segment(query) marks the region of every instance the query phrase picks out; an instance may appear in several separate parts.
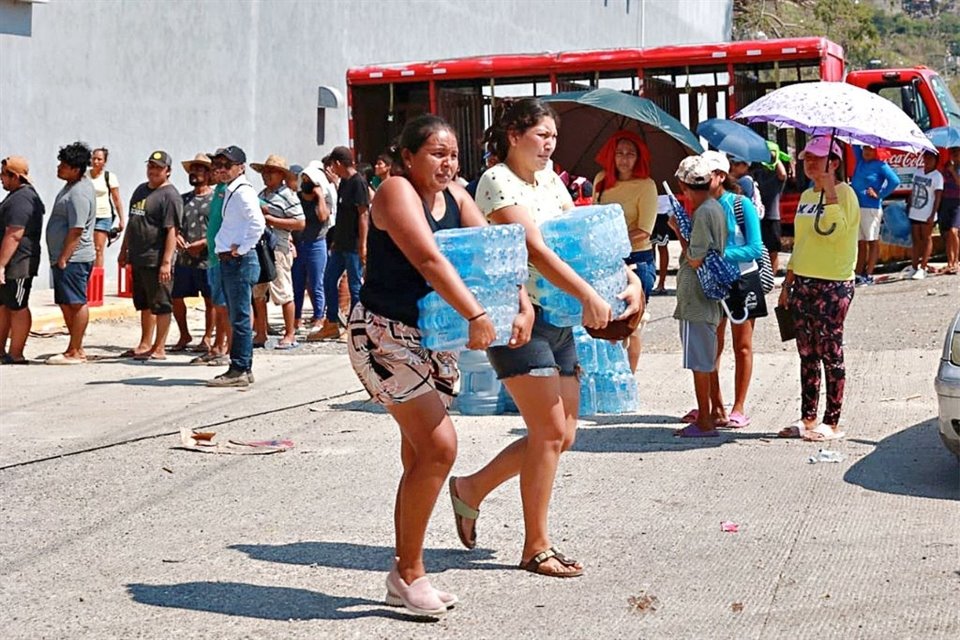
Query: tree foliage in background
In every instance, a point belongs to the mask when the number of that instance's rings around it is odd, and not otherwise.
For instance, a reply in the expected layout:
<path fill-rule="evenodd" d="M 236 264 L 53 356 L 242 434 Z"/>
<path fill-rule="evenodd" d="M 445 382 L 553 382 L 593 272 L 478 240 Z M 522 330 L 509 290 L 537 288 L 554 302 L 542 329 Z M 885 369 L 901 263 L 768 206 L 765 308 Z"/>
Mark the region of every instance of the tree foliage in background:
<path fill-rule="evenodd" d="M 865 68 L 874 60 L 884 67 L 912 66 L 922 64 L 935 69 L 944 76 L 955 96 L 960 96 L 960 0 L 823 0 L 734 0 L 734 39 L 755 39 L 812 36 L 825 36 L 842 45 L 846 53 L 848 68 L 852 70 Z"/>

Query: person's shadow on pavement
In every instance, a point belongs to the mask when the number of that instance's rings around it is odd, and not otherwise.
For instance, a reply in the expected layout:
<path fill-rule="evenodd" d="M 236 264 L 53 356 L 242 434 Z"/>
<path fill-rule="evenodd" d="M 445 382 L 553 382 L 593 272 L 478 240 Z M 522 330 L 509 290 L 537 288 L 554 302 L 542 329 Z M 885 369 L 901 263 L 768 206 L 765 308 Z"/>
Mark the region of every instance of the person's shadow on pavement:
<path fill-rule="evenodd" d="M 768 439 L 776 435 L 754 432 L 744 432 L 740 430 L 720 429 L 717 437 L 689 438 L 678 437 L 673 434 L 683 425 L 677 423 L 676 418 L 670 418 L 671 427 L 653 426 L 644 426 L 648 421 L 657 420 L 654 424 L 663 424 L 662 416 L 640 417 L 633 419 L 629 416 L 610 416 L 621 418 L 616 425 L 603 426 L 599 424 L 595 427 L 581 426 L 576 430 L 576 438 L 570 451 L 592 453 L 638 453 L 671 452 L 702 448 L 713 448 L 738 441 Z M 523 428 L 511 429 L 511 435 L 524 436 L 527 431 Z M 627 424 L 634 424 L 637 426 L 624 426 Z"/>
<path fill-rule="evenodd" d="M 320 592 L 296 588 L 266 586 L 232 582 L 211 582 L 207 581 L 167 585 L 133 584 L 126 585 L 127 591 L 135 602 L 148 605 L 279 621 L 323 619 L 332 620 L 345 620 L 369 617 L 381 617 L 407 621 L 412 620 L 433 621 L 433 619 L 411 617 L 385 608 L 382 602 L 363 598 L 333 596 Z M 349 610 L 359 606 L 377 608 L 371 609 Z"/>
<path fill-rule="evenodd" d="M 302 565 L 316 565 L 333 568 L 379 572 L 388 572 L 394 558 L 394 549 L 389 547 L 342 542 L 311 541 L 277 545 L 235 544 L 227 548 L 247 554 L 250 558 L 263 561 Z M 471 550 L 426 548 L 424 552 L 424 562 L 432 574 L 440 573 L 450 569 L 483 570 L 497 570 L 512 569 L 513 565 L 491 562 L 494 553 L 488 549 L 478 548 Z"/>

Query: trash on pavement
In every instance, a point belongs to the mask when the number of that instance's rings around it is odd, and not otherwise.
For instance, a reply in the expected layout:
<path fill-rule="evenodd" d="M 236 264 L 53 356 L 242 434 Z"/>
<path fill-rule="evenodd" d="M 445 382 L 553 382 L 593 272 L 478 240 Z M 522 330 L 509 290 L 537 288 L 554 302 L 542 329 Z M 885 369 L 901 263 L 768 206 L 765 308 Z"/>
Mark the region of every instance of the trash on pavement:
<path fill-rule="evenodd" d="M 631 610 L 644 613 L 656 611 L 659 605 L 659 599 L 654 595 L 643 592 L 639 595 L 629 597 L 628 600 Z"/>
<path fill-rule="evenodd" d="M 841 462 L 845 459 L 844 455 L 838 452 L 825 449 L 820 449 L 816 455 L 810 456 L 808 460 L 810 464 L 820 463 L 824 462 L 835 463 Z"/>
<path fill-rule="evenodd" d="M 739 529 L 739 525 L 737 523 L 730 521 L 724 521 L 720 523 L 720 530 L 723 532 L 733 533 L 737 533 Z"/>
<path fill-rule="evenodd" d="M 735 602 L 731 604 L 731 608 L 733 612 L 738 613 L 743 611 L 744 606 L 742 602 Z"/>
<path fill-rule="evenodd" d="M 238 455 L 263 455 L 283 452 L 294 447 L 294 441 L 287 439 L 283 439 L 248 441 L 231 439 L 224 443 L 217 441 L 215 432 L 197 432 L 187 427 L 181 427 L 180 432 L 181 445 L 173 448 L 208 453 Z"/>

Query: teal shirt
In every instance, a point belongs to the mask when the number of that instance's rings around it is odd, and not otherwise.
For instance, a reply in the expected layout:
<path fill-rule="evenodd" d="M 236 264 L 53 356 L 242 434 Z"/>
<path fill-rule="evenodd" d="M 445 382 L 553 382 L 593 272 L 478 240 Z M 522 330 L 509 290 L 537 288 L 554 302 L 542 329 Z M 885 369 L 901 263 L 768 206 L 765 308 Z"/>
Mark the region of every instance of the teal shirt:
<path fill-rule="evenodd" d="M 763 250 L 759 216 L 755 206 L 748 198 L 729 192 L 724 192 L 719 201 L 726 215 L 727 239 L 724 255 L 725 260 L 732 263 L 746 263 L 760 259 Z M 734 207 L 734 202 L 739 196 L 743 206 L 745 233 L 739 233 Z"/>
<path fill-rule="evenodd" d="M 215 246 L 215 238 L 221 227 L 223 219 L 223 206 L 224 194 L 227 184 L 217 184 L 214 188 L 213 197 L 210 204 L 208 223 L 206 233 L 208 252 L 209 264 L 214 265 L 218 264 L 218 259 Z"/>

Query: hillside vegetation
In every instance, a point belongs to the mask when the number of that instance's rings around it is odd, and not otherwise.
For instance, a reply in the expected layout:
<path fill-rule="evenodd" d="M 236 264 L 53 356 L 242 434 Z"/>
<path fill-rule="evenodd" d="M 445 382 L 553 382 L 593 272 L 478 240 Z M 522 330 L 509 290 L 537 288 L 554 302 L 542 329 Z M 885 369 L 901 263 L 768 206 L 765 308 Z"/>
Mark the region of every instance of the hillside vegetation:
<path fill-rule="evenodd" d="M 948 83 L 955 97 L 960 97 L 960 0 L 734 0 L 734 39 L 752 39 L 809 36 L 825 36 L 841 44 L 845 50 L 850 70 L 878 67 L 895 67 L 925 65 L 938 71 Z"/>

